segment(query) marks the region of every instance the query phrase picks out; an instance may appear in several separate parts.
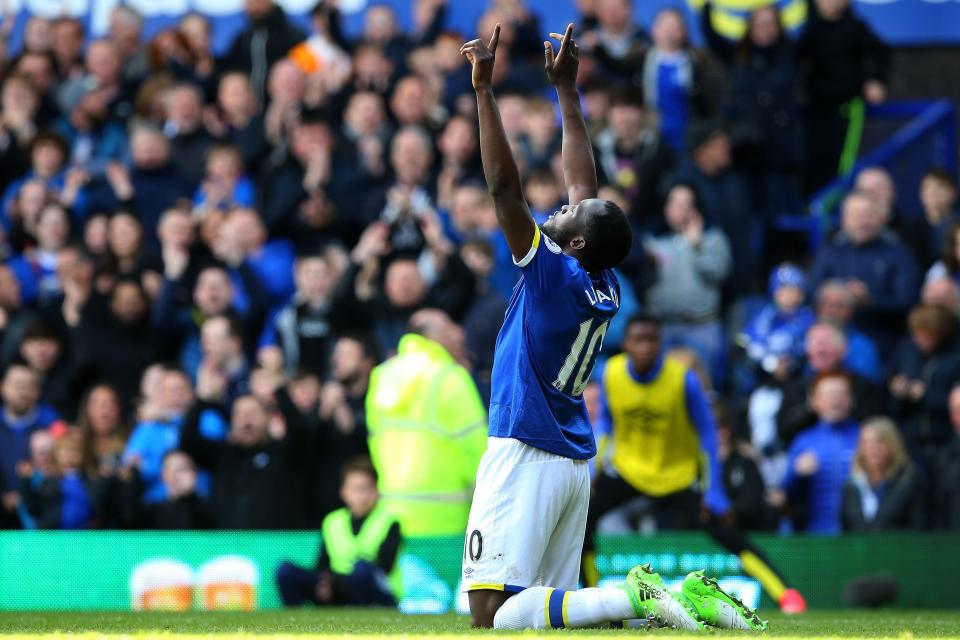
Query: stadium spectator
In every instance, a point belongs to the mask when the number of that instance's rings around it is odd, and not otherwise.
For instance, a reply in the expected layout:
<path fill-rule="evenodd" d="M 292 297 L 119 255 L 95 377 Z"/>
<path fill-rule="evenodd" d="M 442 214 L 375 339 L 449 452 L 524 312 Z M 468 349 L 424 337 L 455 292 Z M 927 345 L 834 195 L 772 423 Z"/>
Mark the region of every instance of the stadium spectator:
<path fill-rule="evenodd" d="M 686 156 L 681 160 L 677 169 L 668 181 L 672 184 L 686 184 L 695 191 L 700 210 L 706 222 L 721 229 L 730 242 L 733 258 L 731 285 L 736 293 L 743 293 L 751 290 L 752 281 L 756 278 L 753 242 L 752 238 L 761 221 L 755 214 L 746 178 L 733 165 L 729 136 L 718 123 L 711 121 L 692 123 L 686 134 Z"/>
<path fill-rule="evenodd" d="M 241 323 L 244 342 L 256 336 L 259 329 L 259 319 L 266 304 L 266 297 L 258 278 L 251 268 L 243 259 L 243 253 L 236 246 L 228 247 L 229 258 L 235 265 L 243 296 L 239 295 L 227 268 L 215 264 L 203 268 L 198 274 L 193 291 L 193 304 L 192 308 L 180 302 L 177 297 L 182 290 L 180 281 L 186 270 L 189 256 L 181 254 L 175 263 L 168 262 L 165 266 L 164 283 L 153 305 L 151 321 L 154 328 L 166 335 L 171 342 L 165 353 L 179 353 L 179 359 L 184 369 L 193 377 L 201 361 L 200 328 L 207 318 L 230 313 L 236 315 Z"/>
<path fill-rule="evenodd" d="M 382 503 L 377 488 L 378 476 L 368 460 L 356 459 L 344 465 L 340 495 L 346 506 L 327 515 L 321 526 L 322 539 L 315 568 L 311 571 L 285 561 L 276 570 L 275 578 L 284 606 L 291 607 L 310 602 L 319 605 L 366 605 L 395 606 L 402 587 L 402 578 L 398 561 L 398 554 L 401 541 L 401 530 L 397 520 Z"/>
<path fill-rule="evenodd" d="M 708 103 L 708 93 L 704 85 L 704 61 L 702 55 L 690 46 L 683 12 L 675 7 L 666 7 L 659 10 L 654 19 L 651 31 L 652 46 L 644 51 L 641 63 L 642 73 L 635 73 L 631 81 L 642 88 L 646 105 L 660 114 L 659 127 L 665 141 L 676 153 L 681 153 L 685 147 L 687 127 L 692 120 L 709 116 L 713 106 Z"/>
<path fill-rule="evenodd" d="M 323 254 L 304 255 L 297 259 L 295 269 L 296 291 L 292 299 L 279 309 L 269 321 L 261 338 L 258 359 L 262 362 L 269 358 L 277 369 L 277 359 L 289 377 L 299 371 L 309 371 L 324 380 L 336 330 L 345 326 L 342 316 L 332 303 L 332 296 L 337 274 L 329 259 Z"/>
<path fill-rule="evenodd" d="M 180 448 L 213 476 L 212 504 L 217 529 L 301 529 L 305 523 L 303 506 L 299 492 L 303 485 L 302 468 L 305 452 L 303 418 L 276 376 L 274 380 L 276 411 L 251 395 L 241 395 L 231 405 L 225 405 L 229 381 L 223 373 L 212 367 L 203 367 L 199 373 L 196 390 L 197 400 L 185 416 L 180 436 Z M 203 415 L 208 409 L 219 413 L 227 420 L 228 410 L 230 428 L 225 441 L 208 440 L 200 432 Z"/>
<path fill-rule="evenodd" d="M 246 0 L 244 7 L 249 23 L 245 29 L 236 35 L 224 60 L 224 65 L 229 69 L 242 71 L 249 75 L 255 98 L 259 104 L 265 104 L 265 92 L 268 70 L 287 55 L 294 46 L 305 40 L 306 36 L 303 31 L 289 22 L 282 8 L 270 0 Z"/>
<path fill-rule="evenodd" d="M 194 215 L 202 219 L 207 211 L 216 209 L 227 212 L 236 207 L 249 207 L 254 205 L 256 201 L 255 188 L 252 181 L 244 173 L 244 165 L 242 157 L 237 148 L 225 145 L 214 145 L 207 150 L 203 180 L 194 195 Z"/>
<path fill-rule="evenodd" d="M 176 449 L 172 449 L 163 454 L 161 462 L 161 478 L 164 498 L 159 501 L 143 504 L 135 490 L 129 492 L 125 526 L 129 528 L 141 528 L 155 530 L 205 530 L 214 528 L 215 519 L 209 503 L 197 493 L 198 472 L 193 460 L 184 452 Z M 135 488 L 140 486 L 134 483 Z"/>
<path fill-rule="evenodd" d="M 200 185 L 204 177 L 206 153 L 215 143 L 214 137 L 207 129 L 203 117 L 203 95 L 196 85 L 188 83 L 180 83 L 170 88 L 164 95 L 166 117 L 163 127 L 164 134 L 170 141 L 170 153 L 175 167 L 181 178 L 191 185 Z"/>
<path fill-rule="evenodd" d="M 919 305 L 910 312 L 908 320 L 909 338 L 905 338 L 892 355 L 888 369 L 887 385 L 890 399 L 890 415 L 897 421 L 908 450 L 915 461 L 925 471 L 930 470 L 938 450 L 950 440 L 951 434 L 948 405 L 948 397 L 951 389 L 960 376 L 960 347 L 956 341 L 957 320 L 955 315 L 945 308 L 937 306 Z"/>
<path fill-rule="evenodd" d="M 954 385 L 948 397 L 948 407 L 953 435 L 948 444 L 942 447 L 938 453 L 934 476 L 934 498 L 931 513 L 933 517 L 933 526 L 943 529 L 960 530 L 960 385 Z"/>
<path fill-rule="evenodd" d="M 115 211 L 121 206 L 136 213 L 144 229 L 145 248 L 152 251 L 158 249 L 157 227 L 162 213 L 174 205 L 178 200 L 190 197 L 193 186 L 180 176 L 172 158 L 170 144 L 161 131 L 146 125 L 134 126 L 130 135 L 130 154 L 133 165 L 128 169 L 119 164 L 108 164 L 105 175 L 106 184 L 89 185 L 88 193 L 89 207 L 95 211 Z"/>
<path fill-rule="evenodd" d="M 249 76 L 237 71 L 224 74 L 220 79 L 217 92 L 216 128 L 223 139 L 238 150 L 248 173 L 254 175 L 260 164 L 269 151 L 264 126 L 264 119 L 255 98 Z"/>
<path fill-rule="evenodd" d="M 0 160 L 7 169 L 0 177 L 0 192 L 5 191 L 10 182 L 27 172 L 29 168 L 29 158 L 28 149 L 37 129 L 36 116 L 39 105 L 39 96 L 27 77 L 19 75 L 9 75 L 4 80 L 0 94 L 0 111 L 3 115 L 3 119 L 0 123 L 0 133 L 3 143 L 0 147 Z"/>
<path fill-rule="evenodd" d="M 845 372 L 851 386 L 853 402 L 851 414 L 855 420 L 862 421 L 869 417 L 883 414 L 883 394 L 871 380 L 847 368 L 846 363 L 847 342 L 842 332 L 830 323 L 818 322 L 808 330 L 805 342 L 805 364 L 799 376 L 794 377 L 784 386 L 782 402 L 776 415 L 777 433 L 784 446 L 789 446 L 799 434 L 815 425 L 818 419 L 817 411 L 809 402 L 813 382 L 820 376 L 833 372 Z"/>
<path fill-rule="evenodd" d="M 766 488 L 758 464 L 760 456 L 750 443 L 748 435 L 737 433 L 737 427 L 728 408 L 722 404 L 714 404 L 713 411 L 716 419 L 718 440 L 718 456 L 721 463 L 724 490 L 729 499 L 736 524 L 745 531 L 769 531 L 774 529 L 776 524 L 776 513 L 766 499 Z"/>
<path fill-rule="evenodd" d="M 302 249 L 314 251 L 317 245 L 339 238 L 352 245 L 366 224 L 365 218 L 357 213 L 366 184 L 361 170 L 350 157 L 345 145 L 336 144 L 327 121 L 314 115 L 303 114 L 292 130 L 289 147 L 281 157 L 276 158 L 272 155 L 264 164 L 260 207 L 261 215 L 271 234 L 292 237 Z"/>
<path fill-rule="evenodd" d="M 96 305 L 86 305 L 79 314 L 79 323 L 71 330 L 75 344 L 73 357 L 77 375 L 89 376 L 89 380 L 102 380 L 114 387 L 123 398 L 135 398 L 142 373 L 157 357 L 148 317 L 150 300 L 140 283 L 134 280 L 124 280 L 117 283 L 109 292 L 106 312 L 102 314 Z"/>
<path fill-rule="evenodd" d="M 84 75 L 75 77 L 65 81 L 56 92 L 58 106 L 63 114 L 69 114 L 88 91 L 90 86 L 95 86 L 101 98 L 106 101 L 108 117 L 112 119 L 124 120 L 132 114 L 131 97 L 128 92 L 122 76 L 123 58 L 121 58 L 113 41 L 109 39 L 101 39 L 89 42 L 84 55 Z"/>
<path fill-rule="evenodd" d="M 928 271 L 926 275 L 927 280 L 944 277 L 951 278 L 960 285 L 960 241 L 960 221 L 955 221 L 948 225 L 944 232 L 939 259 Z"/>
<path fill-rule="evenodd" d="M 641 27 L 633 22 L 633 0 L 600 0 L 593 4 L 593 15 L 585 16 L 577 39 L 584 50 L 597 60 L 600 70 L 600 75 L 606 79 L 620 85 L 630 83 L 643 68 L 643 55 L 649 44 L 646 34 Z"/>
<path fill-rule="evenodd" d="M 19 342 L 18 355 L 41 379 L 41 401 L 51 406 L 61 415 L 72 415 L 75 402 L 76 385 L 69 357 L 66 351 L 63 337 L 57 329 L 49 320 L 35 315 L 17 336 Z"/>
<path fill-rule="evenodd" d="M 860 424 L 850 418 L 853 401 L 853 389 L 849 376 L 843 373 L 828 372 L 817 375 L 811 386 L 810 404 L 818 419 L 817 424 L 801 432 L 789 446 L 786 473 L 776 500 L 787 505 L 796 528 L 812 533 L 829 534 L 841 533 L 843 487 L 848 477 L 860 434 Z"/>
<path fill-rule="evenodd" d="M 22 188 L 35 181 L 39 182 L 50 195 L 56 196 L 64 189 L 66 182 L 65 168 L 68 152 L 65 142 L 57 135 L 49 133 L 38 133 L 33 139 L 29 150 L 30 166 L 26 173 L 9 183 L 3 195 L 0 217 L 4 229 L 9 229 L 15 213 L 15 204 Z"/>
<path fill-rule="evenodd" d="M 159 501 L 167 496 L 162 471 L 165 454 L 177 448 L 184 416 L 194 400 L 193 390 L 187 375 L 179 369 L 161 368 L 155 396 L 147 399 L 138 412 L 139 420 L 130 435 L 123 453 L 123 464 L 137 469 L 142 488 L 143 501 L 149 503 Z M 224 435 L 210 429 L 220 426 L 215 422 L 201 420 L 201 429 L 205 437 L 216 439 Z"/>
<path fill-rule="evenodd" d="M 861 192 L 853 192 L 844 199 L 842 208 L 841 231 L 819 249 L 811 267 L 810 284 L 815 288 L 828 279 L 846 280 L 857 303 L 856 322 L 873 339 L 881 350 L 891 348 L 899 332 L 906 313 L 918 295 L 918 274 L 913 256 L 887 228 L 882 209 L 875 200 Z"/>
<path fill-rule="evenodd" d="M 732 41 L 717 33 L 713 26 L 714 15 L 712 2 L 706 2 L 701 17 L 701 25 L 710 50 L 726 65 L 730 74 L 730 91 L 724 112 L 731 122 L 732 144 L 738 155 L 747 157 L 746 164 L 757 178 L 756 188 L 763 203 L 763 211 L 768 218 L 795 210 L 800 204 L 800 172 L 803 166 L 803 123 L 797 99 L 797 72 L 794 45 L 784 31 L 777 5 L 762 6 L 752 10 L 747 19 L 747 29 L 740 41 Z"/>
<path fill-rule="evenodd" d="M 847 342 L 846 354 L 843 361 L 843 366 L 853 373 L 867 378 L 878 384 L 882 376 L 882 368 L 876 346 L 870 338 L 854 326 L 853 320 L 856 309 L 856 300 L 848 283 L 839 279 L 832 279 L 823 282 L 816 290 L 816 310 L 818 322 L 831 324 L 842 331 Z"/>
<path fill-rule="evenodd" d="M 859 444 L 854 458 L 852 471 L 843 491 L 843 525 L 845 530 L 861 531 L 865 530 L 878 531 L 897 529 L 924 529 L 927 523 L 925 487 L 921 477 L 908 456 L 895 424 L 887 418 L 874 418 L 863 422 Z"/>
<path fill-rule="evenodd" d="M 815 319 L 813 312 L 804 302 L 806 291 L 806 276 L 798 267 L 789 263 L 784 263 L 771 272 L 768 287 L 772 301 L 763 306 L 747 323 L 741 338 L 749 363 L 759 375 L 758 383 L 779 386 L 788 381 L 790 375 L 798 369 L 803 353 L 805 335 Z"/>
<path fill-rule="evenodd" d="M 45 465 L 46 471 L 39 468 L 35 471 L 31 463 L 24 461 L 18 467 L 22 499 L 21 520 L 24 529 L 89 529 L 94 513 L 94 509 L 83 473 L 82 436 L 75 431 L 67 433 L 52 443 L 53 453 L 53 463 Z M 31 436 L 31 449 L 42 449 L 48 446 L 42 431 Z M 37 450 L 38 458 L 46 455 Z"/>
<path fill-rule="evenodd" d="M 81 466 L 86 492 L 98 525 L 105 528 L 118 528 L 121 524 L 122 500 L 120 496 L 121 457 L 129 434 L 129 429 L 124 416 L 124 408 L 116 389 L 108 385 L 99 384 L 90 388 L 80 403 L 76 425 L 82 448 Z"/>
<path fill-rule="evenodd" d="M 864 100 L 873 105 L 886 99 L 890 56 L 886 47 L 877 37 L 868 24 L 855 15 L 849 0 L 813 0 L 803 32 L 797 44 L 797 49 L 808 106 L 807 120 L 808 134 L 806 189 L 811 193 L 840 173 L 851 169 L 852 158 L 841 163 L 848 126 L 852 125 L 852 116 L 841 114 L 841 107 L 846 104 L 858 105 L 854 109 L 862 109 Z"/>
<path fill-rule="evenodd" d="M 51 52 L 55 59 L 57 76 L 61 83 L 83 74 L 83 66 L 82 57 L 85 32 L 83 25 L 79 20 L 66 16 L 59 16 L 51 21 Z"/>
<path fill-rule="evenodd" d="M 884 225 L 894 229 L 900 229 L 903 225 L 906 216 L 901 212 L 897 210 L 896 203 L 897 198 L 896 187 L 891 175 L 885 168 L 878 166 L 870 166 L 859 171 L 854 182 L 853 189 L 866 195 L 872 199 L 880 209 Z"/>
<path fill-rule="evenodd" d="M 679 184 L 672 187 L 668 193 L 664 214 L 669 232 L 662 236 L 649 238 L 644 243 L 644 248 L 653 258 L 657 271 L 657 281 L 647 290 L 645 304 L 663 324 L 662 329 L 663 340 L 667 346 L 684 345 L 696 350 L 719 385 L 724 380 L 723 361 L 724 342 L 720 314 L 721 289 L 731 270 L 731 249 L 727 238 L 721 229 L 706 226 L 696 193 L 691 186 Z"/>
<path fill-rule="evenodd" d="M 366 418 L 364 405 L 371 372 L 377 361 L 375 347 L 371 339 L 361 334 L 346 334 L 335 341 L 330 358 L 330 379 L 322 383 L 310 374 L 294 379 L 291 384 L 291 395 L 296 399 L 297 386 L 311 388 L 308 406 L 299 406 L 315 419 L 308 421 L 310 427 L 312 461 L 309 466 L 313 471 L 311 505 L 313 509 L 311 522 L 319 522 L 326 514 L 343 505 L 338 494 L 340 479 L 339 468 L 343 461 L 357 456 L 368 455 Z"/>
<path fill-rule="evenodd" d="M 951 314 L 960 318 L 960 288 L 955 281 L 946 277 L 931 279 L 925 282 L 921 291 L 921 303 L 925 305 L 939 306 L 944 308 Z"/>
<path fill-rule="evenodd" d="M 3 491 L 0 521 L 7 529 L 17 520 L 15 513 L 19 503 L 17 465 L 29 458 L 29 440 L 33 433 L 47 428 L 57 420 L 58 416 L 52 408 L 40 402 L 40 382 L 38 374 L 25 365 L 14 363 L 6 368 L 0 387 L 0 464 Z"/>
<path fill-rule="evenodd" d="M 386 497 L 385 503 L 397 517 L 406 535 L 464 535 L 476 471 L 485 446 L 486 411 L 468 371 L 458 364 L 465 354 L 464 333 L 444 312 L 427 308 L 410 317 L 410 330 L 400 339 L 396 355 L 374 369 L 366 399 L 366 418 L 370 453 L 380 478 L 379 487 Z"/>
<path fill-rule="evenodd" d="M 618 91 L 611 96 L 606 116 L 609 125 L 593 138 L 596 149 L 596 161 L 605 182 L 618 186 L 631 204 L 627 211 L 635 228 L 644 231 L 653 231 L 655 217 L 662 207 L 661 188 L 668 173 L 675 165 L 675 154 L 665 143 L 659 131 L 651 125 L 641 97 L 634 92 Z"/>
<path fill-rule="evenodd" d="M 923 215 L 902 220 L 900 232 L 906 243 L 913 251 L 920 269 L 928 270 L 942 254 L 947 232 L 960 218 L 957 208 L 958 190 L 956 182 L 949 172 L 943 169 L 935 168 L 925 172 L 920 184 L 920 201 L 923 208 Z"/>

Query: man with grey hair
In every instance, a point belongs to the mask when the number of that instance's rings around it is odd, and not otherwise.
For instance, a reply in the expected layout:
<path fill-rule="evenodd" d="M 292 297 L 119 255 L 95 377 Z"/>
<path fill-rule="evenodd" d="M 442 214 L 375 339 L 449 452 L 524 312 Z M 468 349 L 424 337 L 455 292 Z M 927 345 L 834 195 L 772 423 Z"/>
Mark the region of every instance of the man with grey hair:
<path fill-rule="evenodd" d="M 856 300 L 847 283 L 839 279 L 826 280 L 817 290 L 815 298 L 815 309 L 818 320 L 834 325 L 843 332 L 847 341 L 847 354 L 843 362 L 844 366 L 851 371 L 870 379 L 877 384 L 880 380 L 882 371 L 876 345 L 871 339 L 854 325 L 853 318 L 856 308 Z"/>
<path fill-rule="evenodd" d="M 902 331 L 905 315 L 917 297 L 918 287 L 918 270 L 913 255 L 893 232 L 888 230 L 882 205 L 867 193 L 855 190 L 845 198 L 842 208 L 841 229 L 834 237 L 820 247 L 813 262 L 810 279 L 814 289 L 828 279 L 839 279 L 846 282 L 856 301 L 856 321 L 877 343 L 881 349 L 891 348 Z"/>
<path fill-rule="evenodd" d="M 873 383 L 861 375 L 848 371 L 843 363 L 848 349 L 848 343 L 842 331 L 834 325 L 819 321 L 808 330 L 806 340 L 806 364 L 801 375 L 790 380 L 783 389 L 783 400 L 777 416 L 777 430 L 782 445 L 787 446 L 799 432 L 815 424 L 818 420 L 808 404 L 809 384 L 819 373 L 840 371 L 845 372 L 851 377 L 854 402 L 852 416 L 857 421 L 883 413 L 882 395 Z"/>
<path fill-rule="evenodd" d="M 957 284 L 952 278 L 946 277 L 938 277 L 926 281 L 921 292 L 921 299 L 922 303 L 946 308 L 955 319 L 960 315 L 960 289 Z"/>

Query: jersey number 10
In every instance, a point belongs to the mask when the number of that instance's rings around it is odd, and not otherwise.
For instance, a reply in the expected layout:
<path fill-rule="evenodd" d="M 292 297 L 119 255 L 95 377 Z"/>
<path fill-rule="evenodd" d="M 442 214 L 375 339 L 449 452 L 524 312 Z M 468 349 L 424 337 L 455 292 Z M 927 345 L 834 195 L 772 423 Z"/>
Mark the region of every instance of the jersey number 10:
<path fill-rule="evenodd" d="M 579 325 L 579 332 L 561 368 L 552 384 L 558 391 L 565 392 L 570 381 L 571 375 L 576 374 L 569 392 L 572 396 L 577 397 L 581 396 L 589 378 L 596 353 L 602 345 L 609 321 L 604 321 L 595 328 L 593 327 L 594 319 L 590 318 Z"/>

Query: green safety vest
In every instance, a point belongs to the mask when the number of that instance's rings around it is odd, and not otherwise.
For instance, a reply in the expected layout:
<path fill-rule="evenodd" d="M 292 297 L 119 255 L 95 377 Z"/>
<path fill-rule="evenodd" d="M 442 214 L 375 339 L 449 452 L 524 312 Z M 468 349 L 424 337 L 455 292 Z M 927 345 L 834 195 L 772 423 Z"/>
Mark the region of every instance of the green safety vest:
<path fill-rule="evenodd" d="M 356 563 L 361 560 L 375 565 L 381 548 L 393 524 L 397 522 L 396 518 L 384 507 L 377 505 L 366 518 L 357 534 L 353 533 L 351 521 L 352 516 L 347 508 L 336 509 L 323 519 L 321 530 L 323 542 L 333 573 L 350 576 Z M 397 599 L 402 598 L 402 577 L 399 554 L 388 576 L 388 581 L 391 591 Z"/>
<path fill-rule="evenodd" d="M 438 343 L 416 334 L 407 334 L 400 339 L 397 355 L 373 369 L 366 401 L 366 417 L 370 455 L 378 474 L 381 499 L 397 518 L 406 537 L 446 535 L 464 535 L 477 469 L 486 445 L 487 436 L 485 407 L 469 373 Z"/>

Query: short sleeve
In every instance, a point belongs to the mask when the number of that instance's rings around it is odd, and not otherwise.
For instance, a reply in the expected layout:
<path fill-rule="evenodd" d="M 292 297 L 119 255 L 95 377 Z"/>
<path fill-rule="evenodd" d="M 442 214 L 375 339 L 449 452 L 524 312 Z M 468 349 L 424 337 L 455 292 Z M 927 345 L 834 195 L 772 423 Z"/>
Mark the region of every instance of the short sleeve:
<path fill-rule="evenodd" d="M 537 294 L 548 292 L 567 281 L 570 273 L 568 262 L 569 258 L 563 254 L 561 248 L 547 236 L 542 233 L 536 226 L 531 248 L 523 258 L 514 262 L 521 270 L 525 285 L 532 293 Z"/>

